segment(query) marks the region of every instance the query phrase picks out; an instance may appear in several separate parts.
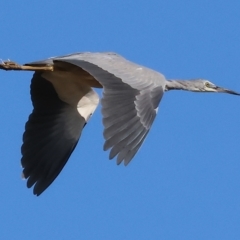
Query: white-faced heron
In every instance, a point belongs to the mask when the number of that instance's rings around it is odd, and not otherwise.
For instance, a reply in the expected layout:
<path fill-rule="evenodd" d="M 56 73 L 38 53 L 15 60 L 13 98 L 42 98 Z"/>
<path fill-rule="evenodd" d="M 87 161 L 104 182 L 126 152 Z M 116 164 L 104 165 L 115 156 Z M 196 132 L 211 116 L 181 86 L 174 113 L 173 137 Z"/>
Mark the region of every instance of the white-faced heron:
<path fill-rule="evenodd" d="M 23 135 L 23 143 L 21 149 L 22 157 L 21 162 L 23 169 L 23 176 L 27 179 L 27 187 L 34 187 L 34 194 L 39 195 L 51 184 L 61 171 L 76 146 L 83 129 L 99 103 L 99 96 L 92 88 L 103 88 L 103 96 L 101 100 L 104 130 L 103 134 L 105 139 L 104 150 L 111 149 L 109 157 L 111 159 L 117 156 L 117 164 L 123 162 L 126 166 L 138 151 L 149 131 L 157 113 L 159 103 L 165 91 L 174 90 L 186 90 L 198 92 L 219 92 L 240 95 L 238 92 L 219 87 L 207 80 L 202 79 L 188 80 L 168 80 L 160 73 L 129 61 L 115 53 L 90 53 L 77 53 L 64 56 L 50 58 L 45 60 L 19 65 L 11 61 L 1 62 L 0 69 L 9 70 L 26 70 L 35 71 L 31 83 L 31 96 L 33 107 L 33 111 L 30 115 L 25 127 L 25 131 Z"/>

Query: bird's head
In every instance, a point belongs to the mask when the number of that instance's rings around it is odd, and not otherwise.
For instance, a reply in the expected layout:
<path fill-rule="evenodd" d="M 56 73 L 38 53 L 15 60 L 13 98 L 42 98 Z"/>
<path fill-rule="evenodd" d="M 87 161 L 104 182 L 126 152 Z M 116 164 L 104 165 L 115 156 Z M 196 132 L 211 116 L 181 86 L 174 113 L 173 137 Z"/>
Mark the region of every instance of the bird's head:
<path fill-rule="evenodd" d="M 192 81 L 195 82 L 194 85 L 195 91 L 202 92 L 210 92 L 225 93 L 237 95 L 240 95 L 240 93 L 235 92 L 235 91 L 220 87 L 207 80 L 196 80 Z"/>
<path fill-rule="evenodd" d="M 166 82 L 165 91 L 174 90 L 184 90 L 196 92 L 210 92 L 225 93 L 237 95 L 240 95 L 240 93 L 236 92 L 235 91 L 220 87 L 207 80 L 203 79 L 193 79 L 191 80 L 167 80 Z"/>

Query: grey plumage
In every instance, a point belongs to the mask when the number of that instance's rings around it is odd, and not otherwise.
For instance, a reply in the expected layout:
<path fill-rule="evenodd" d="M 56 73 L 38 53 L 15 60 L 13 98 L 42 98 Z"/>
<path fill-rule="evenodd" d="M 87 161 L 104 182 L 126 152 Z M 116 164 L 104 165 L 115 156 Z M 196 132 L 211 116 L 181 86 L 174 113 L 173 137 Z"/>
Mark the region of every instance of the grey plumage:
<path fill-rule="evenodd" d="M 205 92 L 222 92 L 239 95 L 234 91 L 218 87 L 207 80 L 199 79 L 190 81 L 174 80 L 166 80 L 162 74 L 148 68 L 133 63 L 114 53 L 77 53 L 53 58 L 41 61 L 29 63 L 22 66 L 12 63 L 0 64 L 0 68 L 7 70 L 27 70 L 36 71 L 33 77 L 31 87 L 31 95 L 34 109 L 28 120 L 23 137 L 22 156 L 23 175 L 27 180 L 27 187 L 34 187 L 34 194 L 39 195 L 50 185 L 60 172 L 68 160 L 78 141 L 83 128 L 97 107 L 99 99 L 92 87 L 103 88 L 103 96 L 101 100 L 104 130 L 103 135 L 105 139 L 104 150 L 110 150 L 109 159 L 117 158 L 117 164 L 123 162 L 126 166 L 138 151 L 146 137 L 156 116 L 159 104 L 164 92 L 172 89 Z"/>
<path fill-rule="evenodd" d="M 40 73 L 35 73 L 32 80 L 31 87 L 31 95 L 34 109 L 27 122 L 25 128 L 25 132 L 23 135 L 23 144 L 21 149 L 22 157 L 21 161 L 23 168 L 23 174 L 25 178 L 28 178 L 27 185 L 28 187 L 32 187 L 36 183 L 34 189 L 34 193 L 38 195 L 50 185 L 60 172 L 66 163 L 77 143 L 82 129 L 86 123 L 83 117 L 80 116 L 76 109 L 61 101 L 58 97 L 51 83 L 41 77 Z"/>

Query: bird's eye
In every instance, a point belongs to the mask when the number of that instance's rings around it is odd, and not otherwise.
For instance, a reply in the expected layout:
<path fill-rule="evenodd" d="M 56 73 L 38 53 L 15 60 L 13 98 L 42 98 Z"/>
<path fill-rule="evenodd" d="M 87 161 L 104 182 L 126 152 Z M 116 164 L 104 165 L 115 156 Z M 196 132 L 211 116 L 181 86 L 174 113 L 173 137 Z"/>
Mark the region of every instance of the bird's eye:
<path fill-rule="evenodd" d="M 211 87 L 211 84 L 209 82 L 205 82 L 205 86 L 207 87 Z"/>

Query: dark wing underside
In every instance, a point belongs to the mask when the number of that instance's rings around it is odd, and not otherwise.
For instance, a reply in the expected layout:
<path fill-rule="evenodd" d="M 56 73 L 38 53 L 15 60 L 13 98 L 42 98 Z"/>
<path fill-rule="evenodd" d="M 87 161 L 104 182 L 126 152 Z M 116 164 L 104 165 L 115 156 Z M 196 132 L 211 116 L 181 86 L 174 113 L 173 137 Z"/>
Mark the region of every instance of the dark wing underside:
<path fill-rule="evenodd" d="M 102 109 L 104 129 L 104 137 L 105 139 L 104 150 L 111 149 L 110 154 L 110 159 L 117 157 L 117 165 L 124 161 L 125 166 L 129 163 L 140 147 L 149 131 L 155 117 L 158 105 L 163 95 L 163 88 L 165 83 L 165 79 L 162 75 L 151 70 L 132 63 L 113 53 L 84 53 L 82 54 L 71 55 L 63 57 L 54 58 L 52 62 L 60 61 L 70 63 L 83 69 L 91 75 L 102 84 L 103 88 Z"/>
<path fill-rule="evenodd" d="M 76 108 L 70 106 L 59 99 L 55 90 L 50 82 L 41 77 L 40 73 L 35 73 L 32 79 L 31 86 L 31 96 L 34 109 L 27 122 L 25 128 L 25 132 L 23 136 L 23 144 L 21 149 L 22 155 L 21 161 L 23 169 L 23 174 L 27 181 L 27 185 L 30 189 L 35 183 L 34 190 L 34 194 L 39 195 L 51 184 L 61 171 L 68 160 L 78 141 L 82 130 L 86 123 L 83 117 L 81 117 Z"/>

